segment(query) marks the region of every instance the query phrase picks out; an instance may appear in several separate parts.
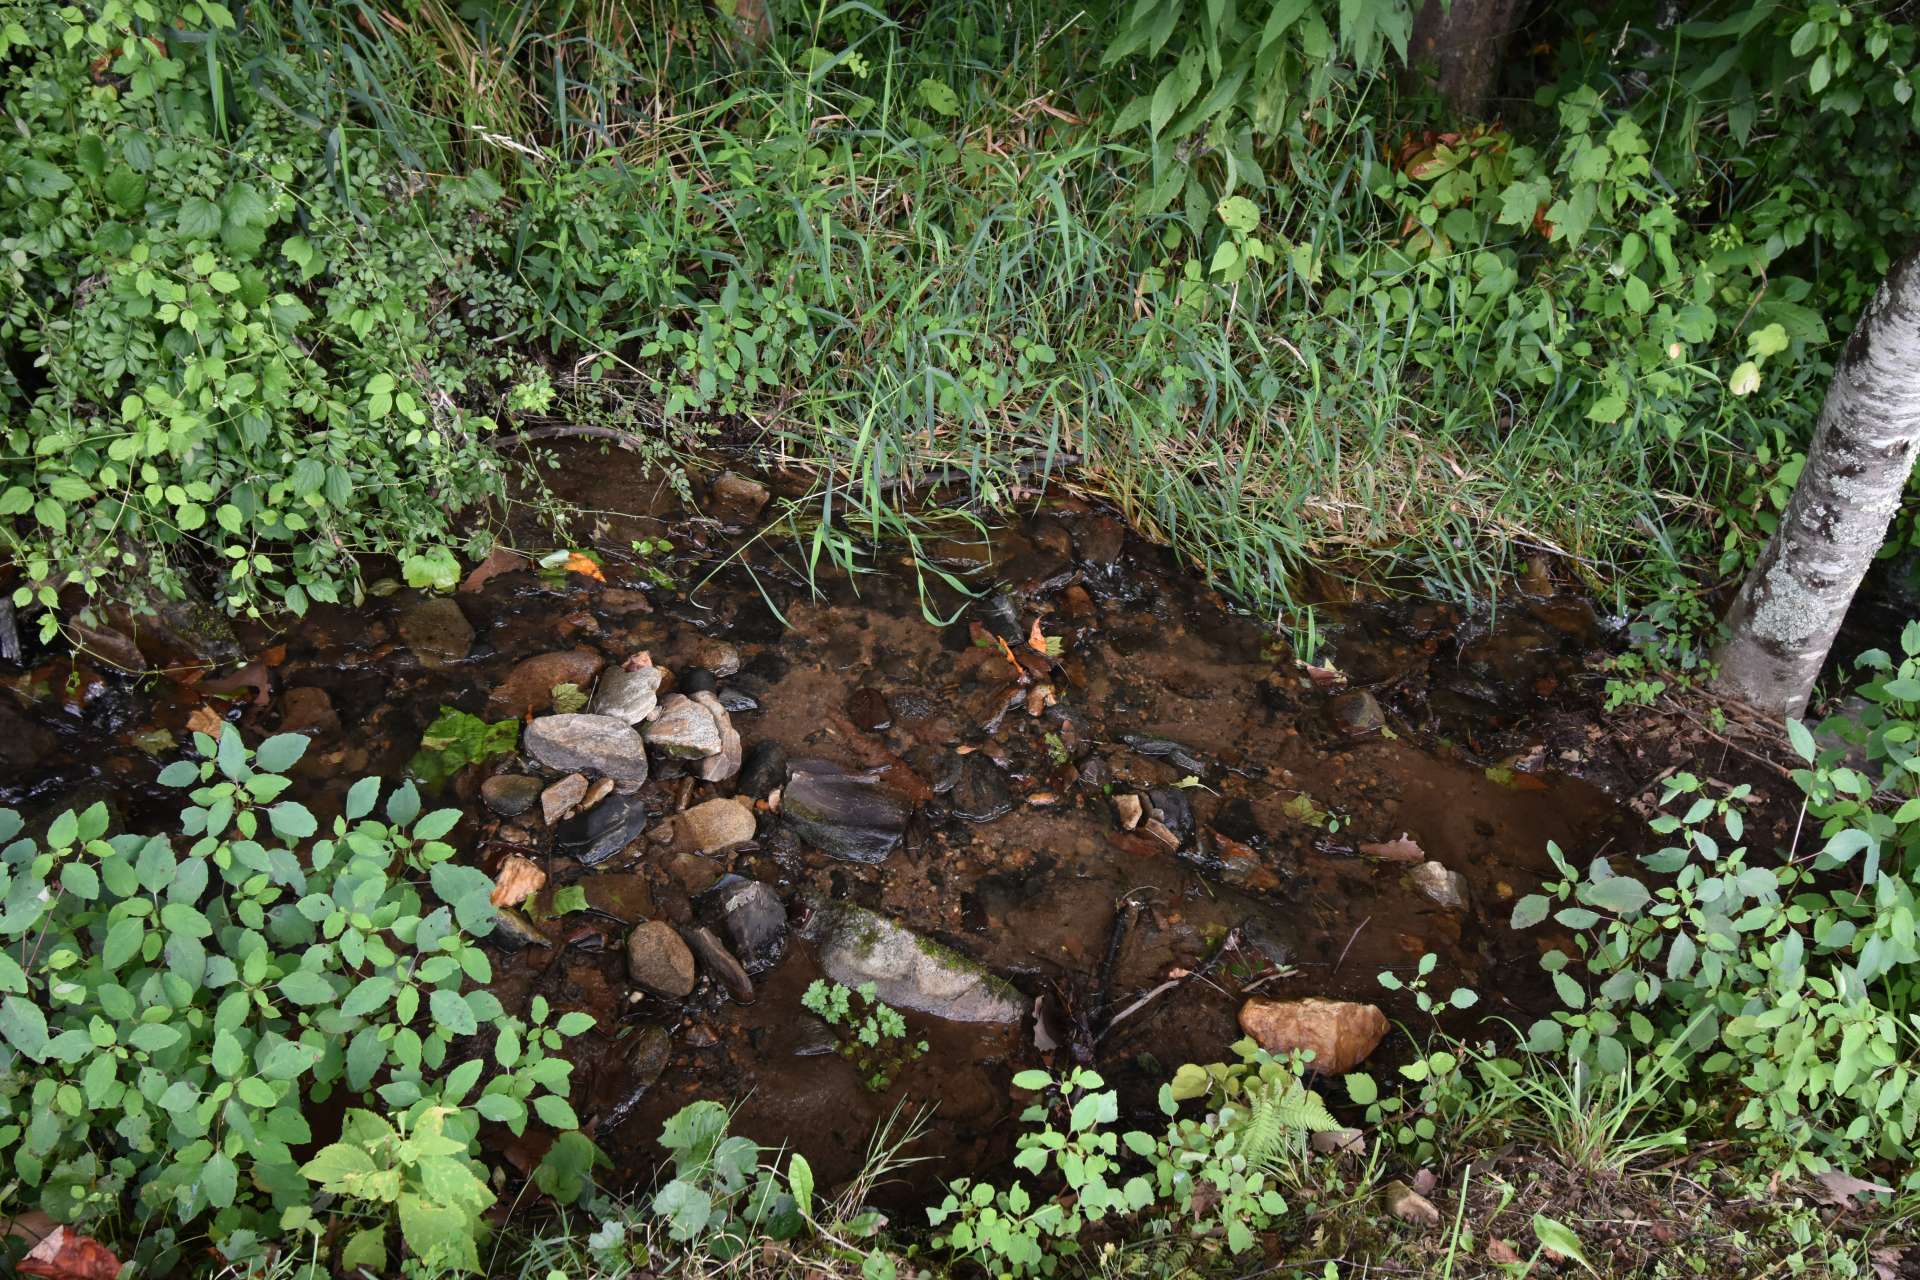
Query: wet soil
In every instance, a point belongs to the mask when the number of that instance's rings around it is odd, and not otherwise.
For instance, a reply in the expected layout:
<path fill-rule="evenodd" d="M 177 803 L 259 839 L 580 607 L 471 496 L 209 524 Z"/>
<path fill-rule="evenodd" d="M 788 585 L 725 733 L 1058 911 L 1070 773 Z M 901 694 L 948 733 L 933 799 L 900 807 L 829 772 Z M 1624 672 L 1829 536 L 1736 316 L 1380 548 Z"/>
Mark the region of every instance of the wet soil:
<path fill-rule="evenodd" d="M 517 1012 L 536 994 L 596 1019 L 576 1045 L 575 1107 L 626 1182 L 650 1176 L 661 1120 L 695 1097 L 740 1101 L 735 1130 L 805 1152 L 826 1186 L 855 1172 L 874 1129 L 899 1107 L 932 1109 L 912 1176 L 923 1185 L 1005 1161 L 1013 1144 L 1009 1079 L 1024 1066 L 1094 1063 L 1139 1107 L 1179 1063 L 1228 1057 L 1246 993 L 1376 1001 L 1399 1027 L 1427 1028 L 1408 996 L 1379 987 L 1382 971 L 1411 979 L 1423 954 L 1438 955 L 1433 987 L 1473 986 L 1483 1001 L 1455 1030 L 1495 1017 L 1523 1024 L 1551 1001 L 1537 962 L 1544 936 L 1509 932 L 1510 903 L 1549 875 L 1548 841 L 1581 861 L 1634 836 L 1639 820 L 1626 803 L 1655 770 L 1597 728 L 1581 683 L 1607 637 L 1577 597 L 1514 597 L 1488 617 L 1433 603 L 1341 603 L 1321 612 L 1328 645 L 1308 666 L 1158 549 L 1139 545 L 1110 513 L 1059 498 L 986 535 L 957 527 L 924 548 L 972 597 L 881 549 L 870 573 L 805 580 L 794 540 L 684 509 L 623 456 L 563 450 L 562 493 L 596 513 L 574 538 L 604 555 L 606 580 L 516 568 L 452 597 L 474 635 L 464 657 L 404 641 L 402 623 L 423 599 L 403 587 L 355 609 L 321 610 L 279 635 L 254 634 L 241 680 L 120 677 L 45 656 L 0 699 L 0 802 L 33 814 L 104 796 L 131 826 L 165 830 L 173 801 L 151 781 L 208 706 L 256 739 L 286 729 L 313 736 L 297 785 L 315 811 L 333 810 L 358 776 L 400 776 L 442 706 L 483 714 L 517 663 L 564 650 L 616 665 L 644 651 L 681 686 L 708 667 L 748 748 L 775 741 L 791 756 L 874 773 L 913 813 L 900 846 L 878 865 L 839 861 L 808 844 L 764 801 L 755 841 L 717 857 L 673 853 L 646 838 L 591 868 L 558 852 L 538 810 L 499 819 L 478 798 L 488 774 L 544 771 L 515 755 L 462 770 L 445 794 L 469 813 L 452 838 L 489 873 L 517 854 L 548 874 L 535 917 L 566 887 L 581 886 L 591 909 L 545 921 L 558 946 L 513 950 L 491 941 L 500 998 Z M 1036 1001 L 1036 1014 L 1007 1027 L 906 1016 L 931 1051 L 874 1094 L 800 999 L 820 971 L 807 920 L 836 900 L 867 906 L 976 961 Z M 757 974 L 746 1004 L 707 970 L 684 1001 L 640 992 L 627 978 L 623 939 L 636 921 L 712 922 L 724 877 L 757 879 L 777 889 L 795 929 L 778 964 Z M 732 790 L 658 758 L 639 796 L 656 831 L 673 812 Z M 1442 907 L 1408 877 L 1411 848 L 1465 877 L 1465 904 Z M 485 1134 L 508 1166 L 527 1171 L 552 1135 Z M 1174 843 L 1120 819 L 1130 795 L 1161 814 Z M 1412 1045 L 1397 1028 L 1374 1062 L 1403 1060 Z M 634 555 L 633 541 L 665 536 L 673 552 Z M 529 528 L 521 546 L 553 545 Z"/>

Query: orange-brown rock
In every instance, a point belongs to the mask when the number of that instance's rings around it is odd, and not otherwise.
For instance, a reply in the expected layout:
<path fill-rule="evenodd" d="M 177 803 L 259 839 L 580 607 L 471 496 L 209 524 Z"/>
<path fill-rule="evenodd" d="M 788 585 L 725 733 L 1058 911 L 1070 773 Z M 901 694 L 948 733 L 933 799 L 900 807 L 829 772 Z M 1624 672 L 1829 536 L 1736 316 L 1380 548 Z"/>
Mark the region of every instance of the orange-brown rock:
<path fill-rule="evenodd" d="M 1384 1013 L 1375 1005 L 1316 998 L 1281 1001 L 1256 998 L 1248 1000 L 1239 1013 L 1239 1026 L 1269 1053 L 1282 1054 L 1298 1048 L 1314 1051 L 1313 1067 L 1327 1075 L 1349 1072 L 1375 1049 L 1389 1029 Z"/>

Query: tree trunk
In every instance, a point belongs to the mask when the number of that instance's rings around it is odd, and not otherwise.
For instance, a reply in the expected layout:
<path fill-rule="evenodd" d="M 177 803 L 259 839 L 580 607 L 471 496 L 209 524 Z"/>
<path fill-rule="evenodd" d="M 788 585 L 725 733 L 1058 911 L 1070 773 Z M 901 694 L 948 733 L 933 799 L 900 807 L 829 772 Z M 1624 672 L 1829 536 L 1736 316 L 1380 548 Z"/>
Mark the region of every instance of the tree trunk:
<path fill-rule="evenodd" d="M 1517 17 L 1518 0 L 1426 0 L 1417 14 L 1408 50 L 1408 67 L 1402 83 L 1409 92 L 1437 92 L 1456 114 L 1477 119 L 1484 115 Z"/>
<path fill-rule="evenodd" d="M 1749 574 L 1726 617 L 1726 635 L 1715 655 L 1720 667 L 1716 689 L 1767 711 L 1792 716 L 1801 714 L 1848 607 L 1897 510 L 1920 443 L 1920 251 L 1914 251 L 1894 268 L 1869 304 L 1838 361 L 1803 471 L 1775 534 Z"/>

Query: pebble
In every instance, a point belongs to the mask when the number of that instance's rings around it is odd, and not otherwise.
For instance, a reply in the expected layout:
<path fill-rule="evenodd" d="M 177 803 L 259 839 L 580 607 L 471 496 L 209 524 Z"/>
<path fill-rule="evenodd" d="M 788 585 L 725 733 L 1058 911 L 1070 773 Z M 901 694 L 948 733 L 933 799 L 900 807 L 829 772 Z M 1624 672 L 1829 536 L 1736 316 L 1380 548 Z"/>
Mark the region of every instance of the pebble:
<path fill-rule="evenodd" d="M 681 929 L 682 937 L 704 965 L 725 985 L 736 1002 L 744 1004 L 752 1003 L 754 996 L 753 984 L 747 972 L 740 962 L 711 931 L 703 927 L 695 926 Z"/>
<path fill-rule="evenodd" d="M 640 986 L 658 995 L 679 999 L 692 994 L 696 978 L 694 956 L 672 925 L 656 920 L 641 923 L 630 934 L 626 946 L 629 975 Z"/>
<path fill-rule="evenodd" d="M 714 693 L 704 691 L 693 695 L 695 701 L 709 712 L 718 731 L 721 743 L 719 750 L 702 760 L 697 770 L 698 777 L 709 782 L 721 782 L 737 774 L 742 764 L 742 739 L 732 723 L 731 717 Z"/>
<path fill-rule="evenodd" d="M 786 910 L 777 893 L 760 880 L 736 884 L 722 891 L 721 906 L 725 927 L 739 955 L 754 969 L 766 968 L 777 961 L 786 944 L 788 926 Z"/>
<path fill-rule="evenodd" d="M 616 668 L 603 674 L 594 692 L 591 708 L 593 713 L 617 719 L 631 725 L 638 725 L 652 715 L 658 703 L 658 692 L 664 676 L 662 669 L 650 665 L 631 670 Z"/>
<path fill-rule="evenodd" d="M 491 810 L 504 817 L 513 817 L 525 812 L 540 798 L 544 788 L 540 779 L 526 775 L 514 774 L 496 774 L 486 779 L 481 786 L 481 797 Z"/>
<path fill-rule="evenodd" d="M 750 807 L 734 799 L 711 799 L 688 809 L 674 817 L 674 846 L 678 852 L 705 854 L 717 853 L 754 839 L 757 819 Z"/>
<path fill-rule="evenodd" d="M 846 861 L 873 863 L 884 861 L 898 845 L 904 833 L 908 814 L 905 806 L 892 794 L 865 777 L 821 769 L 794 770 L 782 795 L 781 813 L 801 837 L 830 856 Z"/>
<path fill-rule="evenodd" d="M 545 716 L 530 722 L 524 733 L 525 749 L 544 766 L 560 772 L 589 771 L 609 777 L 620 783 L 644 783 L 649 775 L 644 740 L 629 724 L 608 716 L 578 713 Z"/>
<path fill-rule="evenodd" d="M 1372 733 L 1385 727 L 1385 718 L 1377 700 L 1367 690 L 1351 690 L 1331 698 L 1326 705 L 1326 713 L 1329 720 L 1337 729 L 1350 734 Z"/>
<path fill-rule="evenodd" d="M 547 786 L 541 795 L 542 816 L 547 825 L 552 825 L 582 801 L 588 791 L 588 782 L 583 774 L 574 773 Z"/>
<path fill-rule="evenodd" d="M 675 692 L 660 700 L 656 717 L 641 728 L 641 734 L 646 744 L 668 755 L 684 759 L 701 759 L 719 752 L 723 746 L 721 731 L 711 711 L 696 700 Z"/>
<path fill-rule="evenodd" d="M 746 752 L 738 775 L 737 788 L 739 793 L 757 799 L 763 799 L 786 784 L 789 767 L 788 757 L 784 747 L 776 741 L 768 739 L 760 742 Z"/>
<path fill-rule="evenodd" d="M 615 856 L 644 834 L 647 824 L 647 814 L 639 795 L 610 797 L 602 803 L 575 815 L 561 824 L 556 833 L 555 848 L 576 858 L 585 865 L 596 865 Z"/>
<path fill-rule="evenodd" d="M 716 519 L 733 524 L 746 524 L 756 520 L 772 496 L 767 486 L 758 481 L 731 471 L 724 471 L 714 479 L 709 491 L 709 511 Z"/>
<path fill-rule="evenodd" d="M 1408 874 L 1410 880 L 1423 894 L 1445 909 L 1452 910 L 1464 910 L 1467 905 L 1469 886 L 1464 876 L 1435 861 L 1427 861 L 1411 869 Z"/>
<path fill-rule="evenodd" d="M 584 694 L 604 664 L 604 659 L 595 651 L 583 647 L 535 655 L 519 662 L 491 693 L 486 710 L 488 719 L 521 718 L 531 712 L 549 710 L 553 705 L 553 690 L 557 685 L 572 684 Z"/>

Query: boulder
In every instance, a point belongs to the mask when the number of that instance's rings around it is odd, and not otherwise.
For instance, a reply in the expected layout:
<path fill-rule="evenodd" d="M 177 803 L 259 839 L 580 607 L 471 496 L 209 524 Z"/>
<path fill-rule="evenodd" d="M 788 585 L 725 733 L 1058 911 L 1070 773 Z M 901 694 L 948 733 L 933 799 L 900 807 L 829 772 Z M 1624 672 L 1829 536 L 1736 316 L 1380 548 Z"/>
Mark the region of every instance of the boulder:
<path fill-rule="evenodd" d="M 641 784 L 648 778 L 647 756 L 641 735 L 621 720 L 601 715 L 579 713 L 544 716 L 530 723 L 524 733 L 524 746 L 543 766 L 562 772 L 586 771 L 604 775 L 619 783 Z"/>
<path fill-rule="evenodd" d="M 841 903 L 823 912 L 818 949 L 821 969 L 834 980 L 852 988 L 872 982 L 878 999 L 892 1006 L 922 1012 L 953 1021 L 980 1023 L 1013 1023 L 1025 1018 L 1031 1003 L 1013 987 L 967 957 L 920 936 L 876 912 Z"/>
<path fill-rule="evenodd" d="M 686 944 L 672 926 L 663 921 L 654 920 L 641 923 L 630 933 L 627 943 L 627 960 L 629 973 L 634 982 L 655 994 L 676 999 L 684 998 L 692 993 L 696 978 L 694 957 Z"/>
<path fill-rule="evenodd" d="M 1246 1002 L 1239 1014 L 1239 1027 L 1270 1053 L 1283 1054 L 1295 1049 L 1313 1050 L 1312 1067 L 1325 1075 L 1341 1074 L 1351 1071 L 1375 1049 L 1390 1029 L 1385 1015 L 1376 1005 L 1319 998 L 1280 1001 L 1254 997 Z"/>

